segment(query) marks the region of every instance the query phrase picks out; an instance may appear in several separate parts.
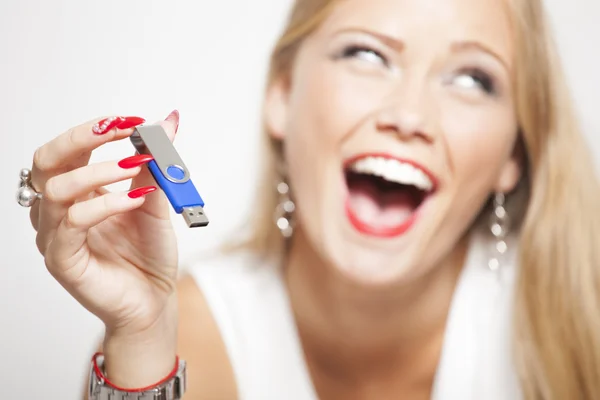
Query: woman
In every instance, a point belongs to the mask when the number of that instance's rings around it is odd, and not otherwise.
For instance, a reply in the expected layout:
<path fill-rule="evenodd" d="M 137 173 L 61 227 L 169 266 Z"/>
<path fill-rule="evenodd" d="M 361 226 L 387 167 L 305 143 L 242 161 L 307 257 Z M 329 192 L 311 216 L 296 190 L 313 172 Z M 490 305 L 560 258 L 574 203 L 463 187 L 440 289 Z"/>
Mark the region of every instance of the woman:
<path fill-rule="evenodd" d="M 266 173 L 250 237 L 233 247 L 223 266 L 204 262 L 177 283 L 177 253 L 166 200 L 156 189 L 141 157 L 87 166 L 91 151 L 109 141 L 127 138 L 142 120 L 136 117 L 95 120 L 72 129 L 37 150 L 29 184 L 43 195 L 30 210 L 39 248 L 52 275 L 85 307 L 106 323 L 103 372 L 114 386 L 128 390 L 159 385 L 162 378 L 171 379 L 176 355 L 187 361 L 187 399 L 515 399 L 600 399 L 600 325 L 596 316 L 600 301 L 600 249 L 595 246 L 600 227 L 598 184 L 574 118 L 540 0 L 352 0 L 338 1 L 296 0 L 288 26 L 273 53 L 265 107 Z M 133 177 L 133 193 L 107 193 L 101 186 Z M 162 124 L 172 139 L 177 129 L 178 115 L 175 111 Z"/>

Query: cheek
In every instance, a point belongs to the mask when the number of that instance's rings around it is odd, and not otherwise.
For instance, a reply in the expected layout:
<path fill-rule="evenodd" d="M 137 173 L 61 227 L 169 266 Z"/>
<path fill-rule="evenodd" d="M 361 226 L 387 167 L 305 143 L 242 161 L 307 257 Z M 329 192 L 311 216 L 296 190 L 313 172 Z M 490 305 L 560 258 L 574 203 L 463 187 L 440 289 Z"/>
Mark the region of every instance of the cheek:
<path fill-rule="evenodd" d="M 344 105 L 343 87 L 321 69 L 300 64 L 294 77 L 288 104 L 287 121 L 285 132 L 285 156 L 290 181 L 298 207 L 298 213 L 303 215 L 303 210 L 310 210 L 314 214 L 324 202 L 333 179 L 339 177 L 335 173 L 339 172 L 340 161 L 339 150 L 348 129 L 348 114 Z M 306 221 L 309 226 L 314 218 Z"/>
<path fill-rule="evenodd" d="M 317 156 L 328 150 L 339 150 L 340 145 L 370 116 L 381 102 L 382 98 L 382 90 L 367 79 L 361 79 L 339 70 L 336 66 L 328 63 L 322 63 L 295 76 L 294 85 L 291 92 L 287 134 L 289 142 L 298 147 L 310 147 L 312 155 Z"/>
<path fill-rule="evenodd" d="M 497 105 L 486 107 L 481 106 L 459 107 L 448 107 L 442 118 L 442 128 L 450 166 L 451 180 L 461 185 L 461 190 L 471 191 L 478 190 L 488 192 L 495 184 L 502 167 L 509 159 L 513 149 L 517 128 L 514 114 L 509 106 Z"/>
<path fill-rule="evenodd" d="M 309 66 L 300 64 L 294 77 L 289 99 L 287 124 L 285 131 L 286 157 L 290 178 L 294 187 L 298 201 L 312 200 L 316 197 L 315 193 L 326 193 L 338 176 L 342 161 L 342 149 L 344 143 L 364 118 L 373 102 L 369 97 L 359 95 L 361 91 L 353 84 L 349 84 L 348 79 L 325 63 L 319 64 L 315 63 Z M 303 193 L 313 193 L 310 199 L 303 199 Z"/>

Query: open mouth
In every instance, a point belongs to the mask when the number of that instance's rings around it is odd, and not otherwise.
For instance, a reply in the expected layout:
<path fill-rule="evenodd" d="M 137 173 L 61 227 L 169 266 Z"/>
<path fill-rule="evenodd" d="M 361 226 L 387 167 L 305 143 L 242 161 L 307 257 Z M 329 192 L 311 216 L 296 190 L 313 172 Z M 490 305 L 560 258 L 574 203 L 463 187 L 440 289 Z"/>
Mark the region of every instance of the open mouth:
<path fill-rule="evenodd" d="M 362 156 L 346 163 L 344 170 L 346 183 L 348 190 L 348 197 L 346 205 L 346 212 L 351 223 L 360 233 L 381 237 L 394 237 L 403 234 L 414 224 L 420 208 L 435 191 L 436 185 L 434 178 L 422 168 L 415 164 L 384 156 Z"/>

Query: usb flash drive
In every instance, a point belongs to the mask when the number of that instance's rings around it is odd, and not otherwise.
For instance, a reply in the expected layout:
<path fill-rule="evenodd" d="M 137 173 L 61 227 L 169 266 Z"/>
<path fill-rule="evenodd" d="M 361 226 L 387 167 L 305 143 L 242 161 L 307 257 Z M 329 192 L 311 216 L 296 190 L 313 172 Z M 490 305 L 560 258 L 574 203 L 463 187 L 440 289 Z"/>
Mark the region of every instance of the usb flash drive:
<path fill-rule="evenodd" d="M 200 227 L 207 226 L 209 221 L 204 211 L 204 202 L 191 180 L 189 171 L 164 130 L 160 125 L 147 125 L 137 127 L 130 138 L 131 142 L 140 154 L 149 154 L 153 156 L 154 160 L 148 163 L 148 167 L 154 178 L 169 200 L 176 213 L 181 214 L 189 227 Z"/>

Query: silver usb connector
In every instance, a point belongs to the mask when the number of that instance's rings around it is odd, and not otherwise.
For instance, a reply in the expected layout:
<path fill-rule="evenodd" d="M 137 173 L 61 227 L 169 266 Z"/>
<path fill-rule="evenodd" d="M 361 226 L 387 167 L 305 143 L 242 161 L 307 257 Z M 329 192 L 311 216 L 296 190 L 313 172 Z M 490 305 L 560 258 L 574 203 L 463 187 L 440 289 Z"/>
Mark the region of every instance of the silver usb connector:
<path fill-rule="evenodd" d="M 198 227 L 203 227 L 209 225 L 209 220 L 201 206 L 196 206 L 194 207 L 184 207 L 182 213 L 183 216 L 189 228 Z"/>

